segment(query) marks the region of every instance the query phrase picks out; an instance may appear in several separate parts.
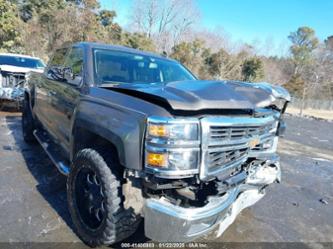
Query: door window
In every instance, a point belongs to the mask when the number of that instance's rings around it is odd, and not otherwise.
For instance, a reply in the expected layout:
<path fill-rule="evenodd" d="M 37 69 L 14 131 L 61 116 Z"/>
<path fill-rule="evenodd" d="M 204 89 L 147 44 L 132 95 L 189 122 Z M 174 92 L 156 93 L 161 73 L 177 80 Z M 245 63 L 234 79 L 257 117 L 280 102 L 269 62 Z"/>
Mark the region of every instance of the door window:
<path fill-rule="evenodd" d="M 65 61 L 65 57 L 68 50 L 68 48 L 62 48 L 57 50 L 56 50 L 51 60 L 50 60 L 46 69 L 46 77 L 49 79 L 58 81 L 62 81 L 63 79 L 63 65 Z"/>
<path fill-rule="evenodd" d="M 65 57 L 68 50 L 67 48 L 63 48 L 56 50 L 53 57 L 50 61 L 48 65 L 49 66 L 53 67 L 58 66 L 58 67 L 63 65 L 65 61 Z"/>
<path fill-rule="evenodd" d="M 82 48 L 75 47 L 73 48 L 72 48 L 68 54 L 65 59 L 64 66 L 64 76 L 67 82 L 71 84 L 76 84 L 76 85 L 80 83 L 82 79 L 83 63 L 83 52 Z"/>

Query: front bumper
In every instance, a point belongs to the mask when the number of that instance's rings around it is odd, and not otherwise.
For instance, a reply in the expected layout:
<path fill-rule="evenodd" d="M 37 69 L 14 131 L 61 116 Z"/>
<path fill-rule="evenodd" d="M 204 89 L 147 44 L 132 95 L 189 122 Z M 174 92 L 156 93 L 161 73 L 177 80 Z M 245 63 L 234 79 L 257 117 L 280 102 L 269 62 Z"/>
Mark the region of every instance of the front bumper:
<path fill-rule="evenodd" d="M 17 87 L 13 88 L 7 87 L 0 87 L 0 99 L 2 99 L 14 101 L 19 101 L 24 99 L 24 88 Z"/>
<path fill-rule="evenodd" d="M 208 233 L 215 229 L 215 236 L 217 237 L 221 235 L 235 219 L 238 214 L 245 208 L 254 204 L 264 196 L 263 186 L 268 185 L 276 181 L 280 181 L 281 172 L 278 157 L 267 161 L 262 167 L 250 175 L 245 183 L 238 186 L 230 190 L 224 195 L 220 197 L 214 197 L 210 198 L 208 204 L 202 207 L 194 208 L 186 208 L 174 205 L 162 198 L 158 199 L 147 199 L 145 202 L 144 212 L 145 222 L 145 232 L 146 236 L 156 241 L 165 242 L 186 242 L 191 241 Z"/>

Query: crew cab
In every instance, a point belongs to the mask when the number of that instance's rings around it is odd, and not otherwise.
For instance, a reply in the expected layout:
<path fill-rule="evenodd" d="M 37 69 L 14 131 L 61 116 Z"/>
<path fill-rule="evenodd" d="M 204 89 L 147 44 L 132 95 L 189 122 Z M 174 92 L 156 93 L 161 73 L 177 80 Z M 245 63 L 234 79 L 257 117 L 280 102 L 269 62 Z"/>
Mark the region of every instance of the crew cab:
<path fill-rule="evenodd" d="M 277 148 L 278 139 L 285 129 L 283 114 L 291 97 L 284 88 L 266 83 L 251 83 L 232 81 L 200 80 L 177 61 L 155 54 L 120 46 L 84 42 L 57 49 L 43 73 L 32 73 L 28 81 L 22 120 L 24 141 L 31 143 L 37 140 L 45 150 L 56 166 L 67 178 L 68 207 L 78 236 L 90 246 L 110 244 L 123 240 L 135 232 L 140 222 L 144 221 L 145 235 L 154 241 L 169 242 L 188 242 L 209 234 L 220 236 L 243 209 L 257 202 L 264 196 L 267 186 L 280 181 L 281 172 Z"/>

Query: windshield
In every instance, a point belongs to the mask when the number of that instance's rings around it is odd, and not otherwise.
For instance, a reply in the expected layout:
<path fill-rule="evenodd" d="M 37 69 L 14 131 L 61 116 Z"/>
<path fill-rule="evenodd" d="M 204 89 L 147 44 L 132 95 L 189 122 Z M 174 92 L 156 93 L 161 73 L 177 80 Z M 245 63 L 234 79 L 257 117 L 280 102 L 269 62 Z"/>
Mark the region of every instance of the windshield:
<path fill-rule="evenodd" d="M 182 65 L 176 62 L 154 57 L 125 52 L 100 49 L 94 49 L 94 67 L 96 82 L 102 83 L 151 83 L 166 82 L 188 80 L 195 80 L 195 77 Z"/>
<path fill-rule="evenodd" d="M 33 68 L 37 69 L 42 68 L 45 66 L 42 61 L 37 59 L 31 58 L 22 57 L 16 56 L 12 56 L 0 55 L 0 65 L 8 65 L 12 66 L 29 68 Z"/>

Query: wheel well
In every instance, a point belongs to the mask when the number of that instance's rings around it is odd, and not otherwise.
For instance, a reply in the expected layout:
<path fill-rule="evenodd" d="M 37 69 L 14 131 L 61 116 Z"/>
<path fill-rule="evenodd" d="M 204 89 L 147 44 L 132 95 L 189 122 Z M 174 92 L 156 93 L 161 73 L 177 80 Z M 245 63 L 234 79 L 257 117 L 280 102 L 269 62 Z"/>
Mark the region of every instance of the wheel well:
<path fill-rule="evenodd" d="M 117 165 L 121 165 L 119 160 L 119 156 L 118 151 L 116 147 L 113 143 L 97 134 L 86 129 L 84 128 L 78 127 L 74 129 L 73 135 L 74 139 L 72 148 L 72 159 L 76 154 L 77 152 L 85 148 L 89 148 L 96 149 L 101 148 L 105 149 L 107 148 L 110 153 L 113 153 L 117 162 Z"/>
<path fill-rule="evenodd" d="M 28 105 L 31 111 L 32 109 L 32 103 L 30 103 L 30 97 L 28 92 L 26 90 L 24 93 L 24 101 L 21 103 L 24 105 L 26 104 L 24 102 L 28 103 Z M 24 106 L 23 107 L 24 109 Z"/>
<path fill-rule="evenodd" d="M 32 97 L 30 100 L 30 96 L 28 92 L 26 90 L 24 93 L 24 101 L 28 101 L 30 109 L 32 110 L 32 109 L 34 105 L 34 100 Z"/>

